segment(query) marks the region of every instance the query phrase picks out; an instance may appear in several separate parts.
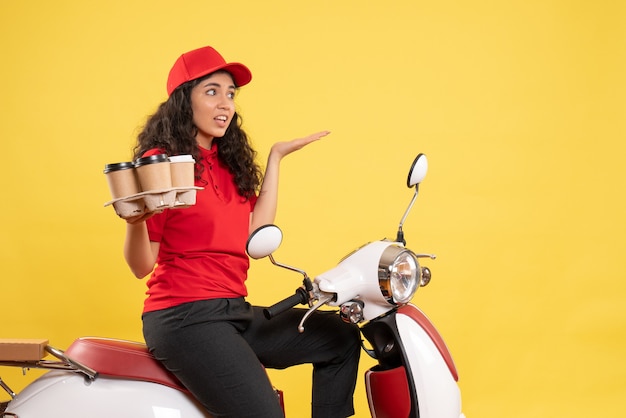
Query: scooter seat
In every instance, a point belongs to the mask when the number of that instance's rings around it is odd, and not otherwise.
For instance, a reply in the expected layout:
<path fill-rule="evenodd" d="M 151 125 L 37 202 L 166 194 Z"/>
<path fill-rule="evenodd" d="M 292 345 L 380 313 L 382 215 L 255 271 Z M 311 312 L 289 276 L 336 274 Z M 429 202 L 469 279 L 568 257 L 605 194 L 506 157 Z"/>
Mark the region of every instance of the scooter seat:
<path fill-rule="evenodd" d="M 75 340 L 65 352 L 66 356 L 75 361 L 91 368 L 102 375 L 157 383 L 189 393 L 175 376 L 163 367 L 151 354 L 145 344 L 131 341 L 94 337 L 83 337 Z"/>

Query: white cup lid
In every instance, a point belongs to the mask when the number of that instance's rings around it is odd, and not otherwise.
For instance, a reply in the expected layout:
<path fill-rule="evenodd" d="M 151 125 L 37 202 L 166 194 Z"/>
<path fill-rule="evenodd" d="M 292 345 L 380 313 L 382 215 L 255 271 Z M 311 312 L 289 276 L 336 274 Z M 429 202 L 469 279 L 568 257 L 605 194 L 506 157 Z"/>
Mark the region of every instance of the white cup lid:
<path fill-rule="evenodd" d="M 170 162 L 174 163 L 181 162 L 195 162 L 192 155 L 178 155 L 174 156 L 170 156 L 169 158 Z"/>

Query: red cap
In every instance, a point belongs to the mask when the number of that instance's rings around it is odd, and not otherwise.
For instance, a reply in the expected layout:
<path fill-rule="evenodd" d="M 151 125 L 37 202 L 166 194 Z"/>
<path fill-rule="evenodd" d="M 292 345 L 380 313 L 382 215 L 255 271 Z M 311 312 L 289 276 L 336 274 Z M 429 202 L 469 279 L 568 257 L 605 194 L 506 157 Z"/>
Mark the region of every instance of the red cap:
<path fill-rule="evenodd" d="M 240 87 L 250 82 L 252 77 L 250 70 L 245 65 L 238 63 L 227 63 L 221 55 L 212 47 L 206 46 L 183 54 L 177 59 L 169 73 L 167 84 L 167 89 L 168 97 L 179 86 L 184 83 L 212 73 L 219 70 L 224 70 L 230 73 L 237 87 Z"/>

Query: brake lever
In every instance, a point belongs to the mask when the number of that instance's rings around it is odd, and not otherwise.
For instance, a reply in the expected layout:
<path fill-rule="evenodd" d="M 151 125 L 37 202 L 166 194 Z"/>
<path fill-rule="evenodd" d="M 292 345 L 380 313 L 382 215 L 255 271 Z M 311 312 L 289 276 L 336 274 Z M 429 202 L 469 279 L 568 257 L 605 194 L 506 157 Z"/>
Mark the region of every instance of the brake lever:
<path fill-rule="evenodd" d="M 305 332 L 304 331 L 304 323 L 312 313 L 318 309 L 325 304 L 333 300 L 334 299 L 334 295 L 330 294 L 328 295 L 320 298 L 317 303 L 310 308 L 305 314 L 300 322 L 298 326 L 298 331 L 301 333 Z"/>

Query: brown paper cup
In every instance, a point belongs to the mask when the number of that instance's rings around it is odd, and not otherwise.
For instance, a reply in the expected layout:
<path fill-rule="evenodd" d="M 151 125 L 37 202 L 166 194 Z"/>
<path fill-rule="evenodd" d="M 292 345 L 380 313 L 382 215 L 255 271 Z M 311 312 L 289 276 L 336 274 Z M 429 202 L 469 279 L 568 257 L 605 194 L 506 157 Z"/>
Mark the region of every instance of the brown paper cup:
<path fill-rule="evenodd" d="M 194 171 L 195 161 L 191 155 L 169 156 L 172 187 L 194 187 Z"/>
<path fill-rule="evenodd" d="M 162 154 L 136 159 L 135 164 L 138 179 L 142 190 L 146 191 L 170 189 L 172 187 L 170 165 L 167 155 Z"/>
<path fill-rule="evenodd" d="M 127 197 L 135 194 L 141 192 L 140 186 L 133 163 L 131 162 L 123 162 L 119 163 L 109 164 L 105 165 L 104 173 L 106 176 L 110 192 L 114 200 L 115 199 Z"/>

